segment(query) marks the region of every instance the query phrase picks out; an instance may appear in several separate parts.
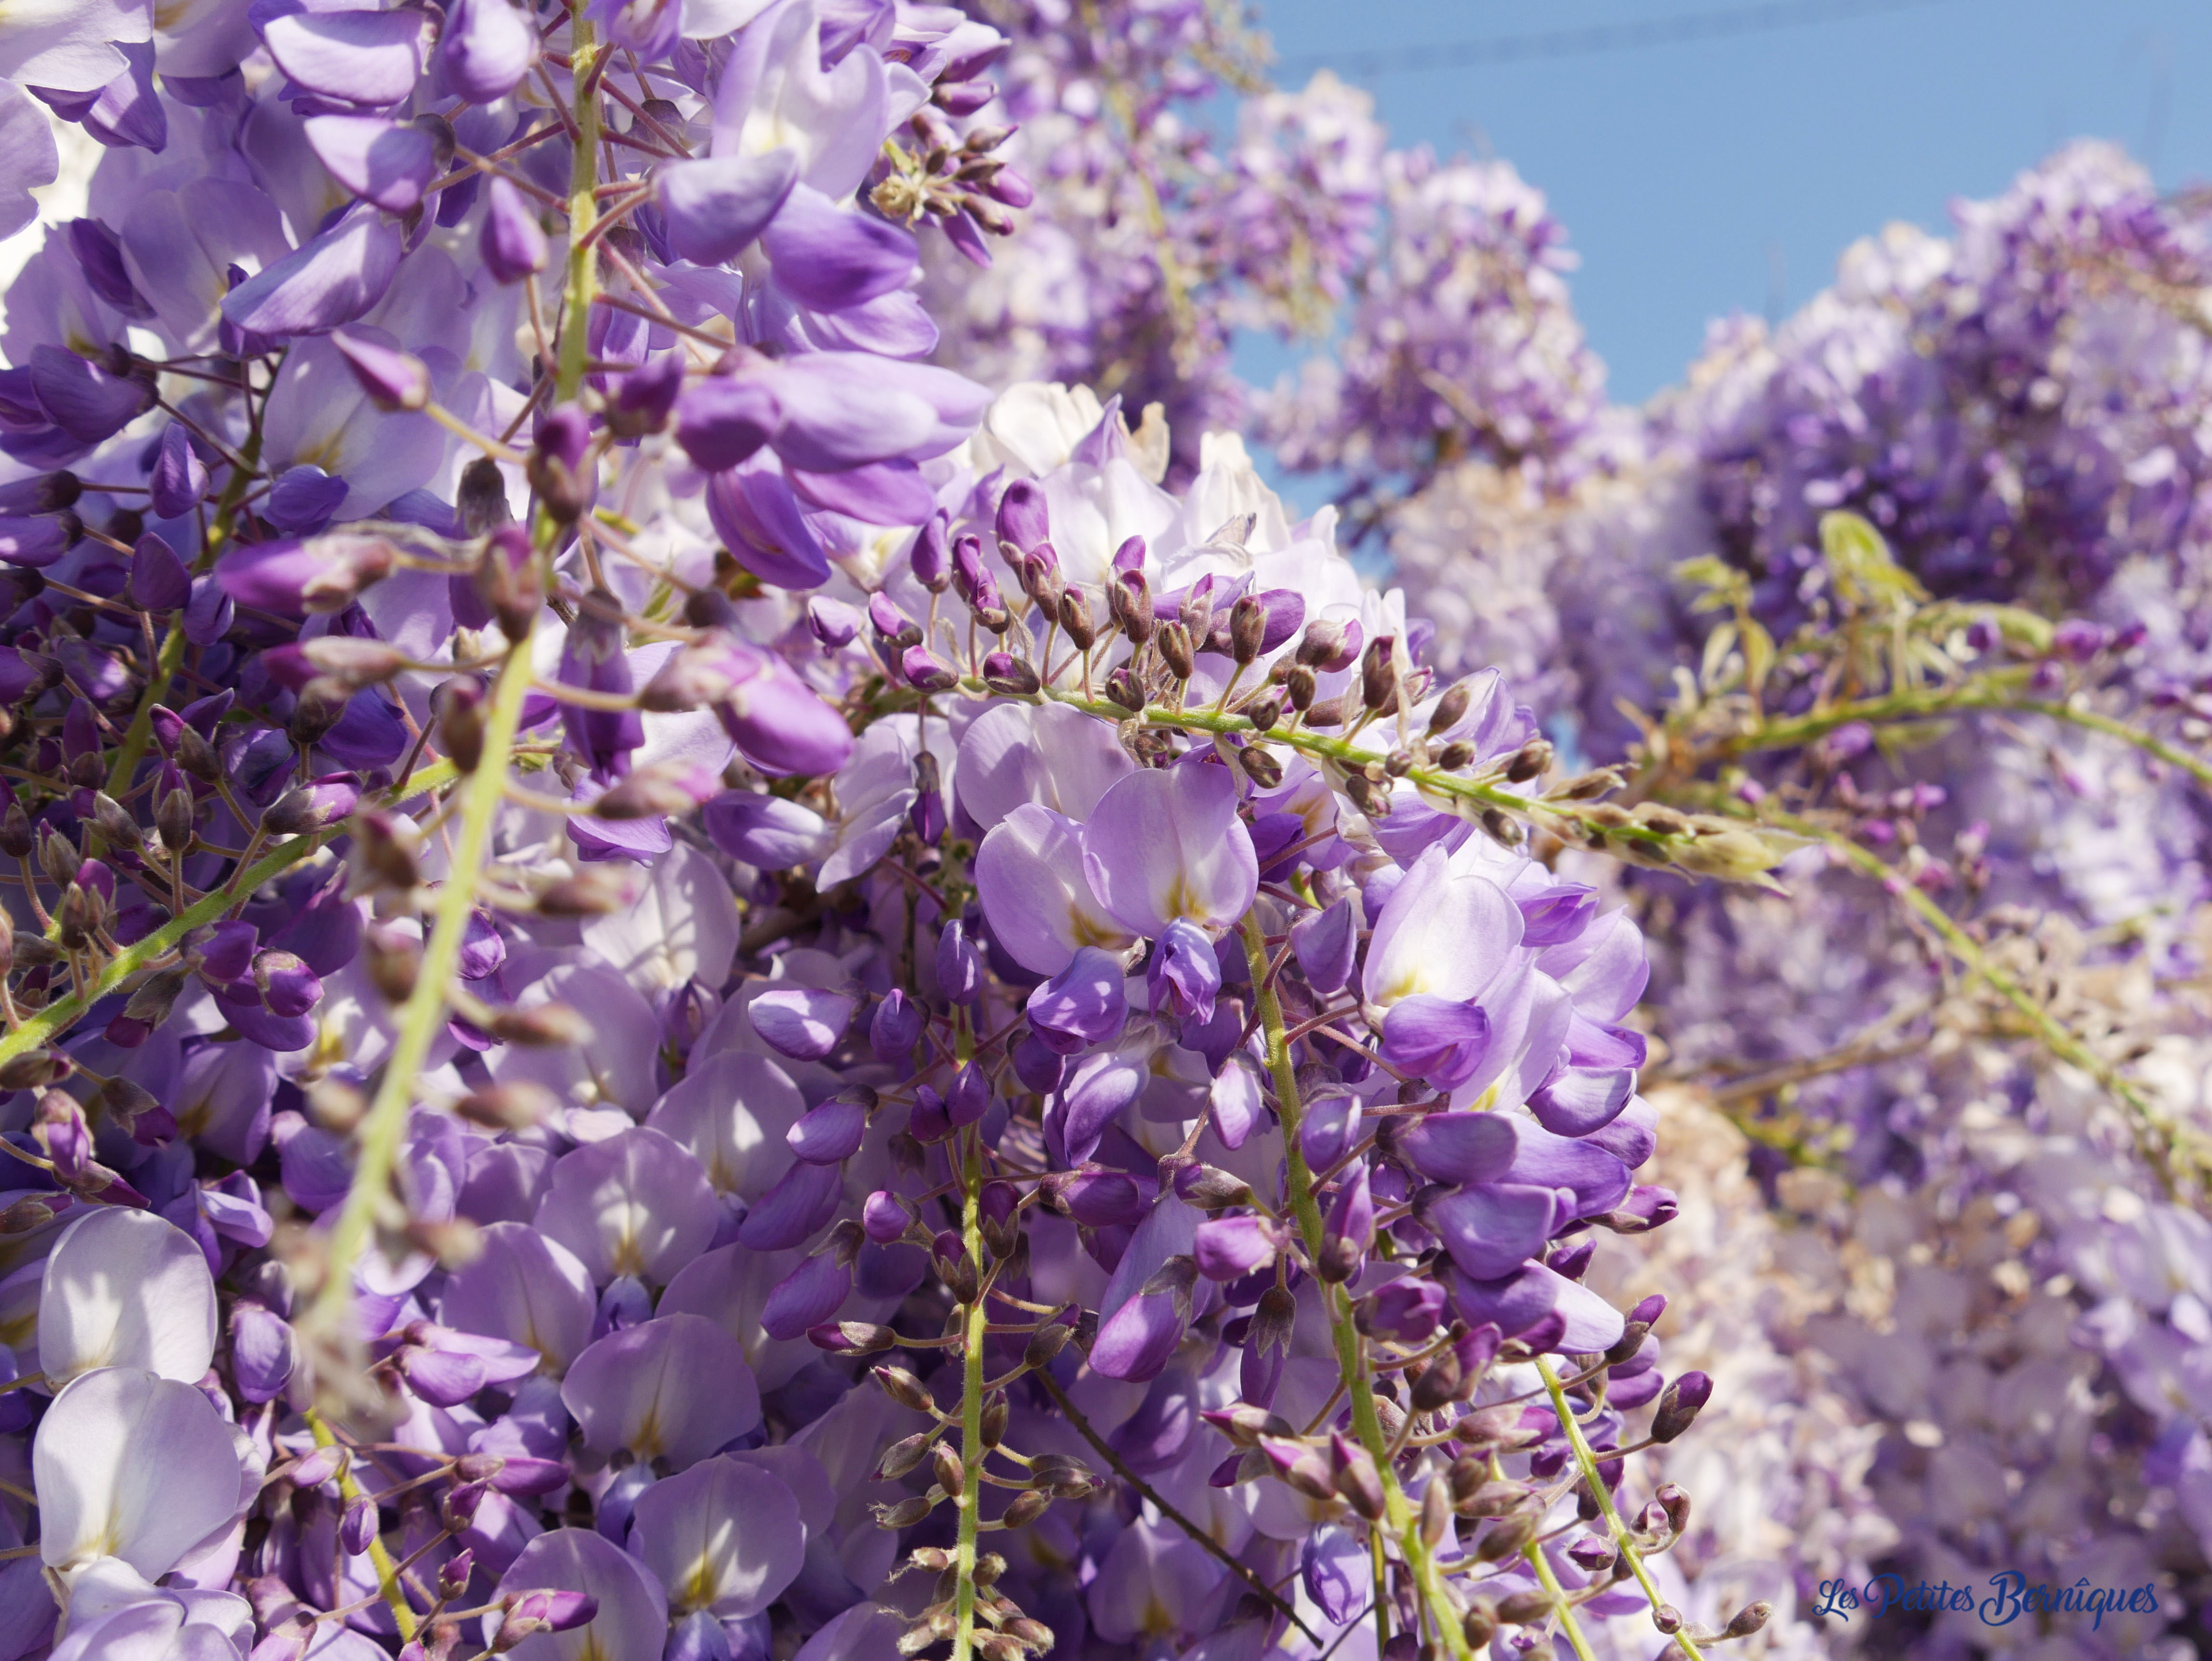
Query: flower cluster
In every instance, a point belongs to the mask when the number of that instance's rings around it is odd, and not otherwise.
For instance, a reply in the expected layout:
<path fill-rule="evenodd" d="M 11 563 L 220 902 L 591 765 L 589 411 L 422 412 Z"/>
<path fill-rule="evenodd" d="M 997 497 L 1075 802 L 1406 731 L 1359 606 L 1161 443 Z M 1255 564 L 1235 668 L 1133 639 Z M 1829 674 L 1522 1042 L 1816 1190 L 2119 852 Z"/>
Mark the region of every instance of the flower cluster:
<path fill-rule="evenodd" d="M 1646 949 L 1633 916 L 1528 853 L 1529 831 L 1666 867 L 1757 878 L 1785 843 L 1718 816 L 1613 806 L 1609 776 L 1554 778 L 1553 749 L 1499 673 L 1439 674 L 1421 624 L 1339 553 L 1333 511 L 1293 523 L 1231 435 L 1126 422 L 1121 396 L 1034 382 L 991 394 L 939 332 L 950 271 L 984 270 L 1043 179 L 1130 186 L 1079 112 L 1073 64 L 1103 53 L 1125 131 L 1164 131 L 1212 12 L 1158 7 L 1022 40 L 949 8 L 798 0 L 304 9 L 279 1 L 161 16 L 124 4 L 24 35 L 8 109 L 80 124 L 103 148 L 83 217 L 52 226 L 8 295 L 0 478 L 0 847 L 13 864 L 1 927 L 0 1658 L 605 1658 L 604 1661 L 1318 1656 L 1352 1634 L 1387 1656 L 1519 1653 L 1632 1611 L 1688 1654 L 1759 1631 L 1767 1607 L 1676 1609 L 1655 1576 L 1691 1529 L 1691 1495 L 1630 1463 L 1686 1432 L 1713 1386 L 1661 1354 L 1662 1293 L 1608 1300 L 1590 1284 L 1599 1235 L 1645 1236 L 1678 1202 L 1644 1182 L 1657 1116 L 1638 1091 Z M 1285 316 L 1368 234 L 1378 164 L 1364 106 L 1331 83 L 1256 105 L 1231 174 L 1177 173 L 1190 221 L 1273 230 L 1235 280 Z M 1008 128 L 1043 84 L 1067 124 Z M 25 143 L 9 190 L 43 184 L 51 153 Z"/>

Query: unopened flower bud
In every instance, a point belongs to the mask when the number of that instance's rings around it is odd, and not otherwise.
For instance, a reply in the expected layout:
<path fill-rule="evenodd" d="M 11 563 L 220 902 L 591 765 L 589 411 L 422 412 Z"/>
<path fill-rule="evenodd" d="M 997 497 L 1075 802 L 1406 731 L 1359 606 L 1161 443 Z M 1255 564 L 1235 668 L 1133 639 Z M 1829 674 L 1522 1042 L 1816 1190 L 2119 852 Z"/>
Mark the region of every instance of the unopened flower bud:
<path fill-rule="evenodd" d="M 323 741 L 343 717 L 351 696 L 342 682 L 319 674 L 299 690 L 285 726 L 286 733 L 294 744 L 305 751 Z"/>
<path fill-rule="evenodd" d="M 872 1375 L 886 1395 L 900 1405 L 915 1411 L 934 1412 L 934 1404 L 925 1384 L 910 1372 L 896 1366 L 880 1366 L 872 1369 Z"/>
<path fill-rule="evenodd" d="M 1267 630 L 1268 618 L 1267 605 L 1256 596 L 1248 593 L 1239 598 L 1231 607 L 1229 633 L 1231 660 L 1241 667 L 1249 665 L 1261 654 Z"/>
<path fill-rule="evenodd" d="M 504 479 L 496 463 L 488 457 L 478 457 L 462 469 L 456 495 L 456 512 L 464 534 L 471 538 L 480 537 L 513 520 Z"/>
<path fill-rule="evenodd" d="M 983 679 L 991 691 L 1005 696 L 1030 696 L 1040 691 L 1042 683 L 1036 671 L 1025 661 L 1003 651 L 995 651 L 987 655 L 983 663 Z"/>
<path fill-rule="evenodd" d="M 1016 1495 L 1003 1514 L 1002 1520 L 1008 1529 L 1024 1527 L 1047 1511 L 1054 1495 L 1045 1491 L 1032 1489 Z"/>
<path fill-rule="evenodd" d="M 1377 710 L 1396 701 L 1398 678 L 1395 659 L 1395 637 L 1385 635 L 1375 637 L 1368 645 L 1361 666 L 1361 697 L 1366 709 Z"/>
<path fill-rule="evenodd" d="M 462 773 L 473 773 L 482 759 L 485 730 L 484 691 L 481 682 L 472 676 L 462 676 L 443 682 L 433 694 L 432 703 L 440 748 Z"/>
<path fill-rule="evenodd" d="M 1177 620 L 1161 628 L 1155 637 L 1162 659 L 1176 679 L 1188 680 L 1193 672 L 1194 662 L 1191 631 L 1185 624 Z"/>
<path fill-rule="evenodd" d="M 1771 1615 L 1771 1605 L 1763 1601 L 1747 1605 L 1730 1619 L 1722 1634 L 1723 1640 L 1735 1640 L 1749 1636 L 1761 1630 Z"/>
<path fill-rule="evenodd" d="M 539 916 L 549 917 L 585 917 L 608 915 L 625 909 L 635 900 L 636 884 L 629 870 L 607 863 L 592 863 L 538 891 L 535 906 Z"/>
<path fill-rule="evenodd" d="M 915 1496 L 892 1506 L 878 1507 L 874 1515 L 878 1526 L 888 1530 L 899 1530 L 913 1526 L 926 1518 L 933 1507 L 933 1502 L 925 1496 Z"/>
<path fill-rule="evenodd" d="M 526 1007 L 511 1007 L 497 1011 L 489 1026 L 492 1037 L 528 1047 L 577 1049 L 592 1041 L 595 1031 L 581 1013 L 570 1007 L 553 1001 Z"/>
<path fill-rule="evenodd" d="M 960 1456 L 942 1442 L 939 1442 L 932 1451 L 932 1473 L 938 1485 L 942 1488 L 948 1497 L 957 1500 L 964 1492 L 965 1473 Z"/>
<path fill-rule="evenodd" d="M 1663 1444 L 1675 1440 L 1689 1428 L 1711 1395 L 1712 1383 L 1709 1376 L 1702 1372 L 1687 1372 L 1672 1381 L 1662 1394 L 1653 1419 L 1650 1433 L 1653 1441 Z"/>
<path fill-rule="evenodd" d="M 1532 1625 L 1544 1621 L 1553 1614 L 1555 1605 L 1553 1594 L 1541 1589 L 1532 1589 L 1511 1594 L 1497 1604 L 1497 1617 L 1503 1624 L 1518 1626 Z"/>
<path fill-rule="evenodd" d="M 342 1550 L 348 1555 L 358 1556 L 366 1553 L 378 1534 L 378 1519 L 376 1505 L 367 1494 L 362 1494 L 349 1502 L 343 1514 L 339 1528 L 339 1540 Z"/>
<path fill-rule="evenodd" d="M 560 1100 L 548 1087 L 522 1080 L 495 1084 L 460 1098 L 454 1104 L 454 1112 L 467 1121 L 495 1129 L 526 1129 L 545 1121 L 559 1110 Z"/>
<path fill-rule="evenodd" d="M 1097 633 L 1089 601 L 1080 589 L 1071 587 L 1063 590 L 1058 598 L 1058 616 L 1061 627 L 1079 651 L 1088 651 L 1096 640 Z"/>

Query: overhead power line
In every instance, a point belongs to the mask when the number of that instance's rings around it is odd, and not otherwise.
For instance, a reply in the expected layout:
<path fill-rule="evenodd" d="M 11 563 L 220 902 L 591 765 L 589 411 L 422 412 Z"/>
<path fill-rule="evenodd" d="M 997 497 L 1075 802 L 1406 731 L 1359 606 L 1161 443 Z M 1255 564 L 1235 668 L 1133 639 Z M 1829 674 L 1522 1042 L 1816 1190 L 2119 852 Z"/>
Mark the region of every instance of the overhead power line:
<path fill-rule="evenodd" d="M 1765 3 L 1650 19 L 1380 50 L 1296 54 L 1281 61 L 1279 70 L 1291 72 L 1331 68 L 1349 76 L 1431 70 L 1538 59 L 1587 56 L 1795 28 L 1946 3 L 1948 0 L 1770 0 Z"/>

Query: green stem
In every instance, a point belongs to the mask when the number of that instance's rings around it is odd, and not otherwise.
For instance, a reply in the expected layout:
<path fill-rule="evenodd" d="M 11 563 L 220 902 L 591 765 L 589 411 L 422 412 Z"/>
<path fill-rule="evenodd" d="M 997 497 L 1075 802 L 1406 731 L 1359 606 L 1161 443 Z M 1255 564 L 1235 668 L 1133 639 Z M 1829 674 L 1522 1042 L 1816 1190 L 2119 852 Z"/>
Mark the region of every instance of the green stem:
<path fill-rule="evenodd" d="M 406 1597 L 398 1571 L 378 1531 L 372 1534 L 367 1552 L 375 1573 L 380 1596 L 389 1608 L 403 1643 L 415 1639 L 420 1622 Z M 304 1415 L 318 1447 L 331 1447 L 338 1445 L 319 1411 L 310 1408 Z M 349 1462 L 337 1481 L 343 1501 L 349 1505 L 362 1493 L 354 1477 Z"/>
<path fill-rule="evenodd" d="M 1330 1284 L 1321 1288 L 1358 1440 L 1374 1461 L 1383 1489 L 1386 1526 L 1412 1573 L 1443 1649 L 1455 1661 L 1474 1661 L 1460 1615 L 1446 1589 L 1440 1567 L 1401 1484 L 1366 1375 L 1364 1343 L 1352 1318 L 1352 1299 L 1344 1286 Z M 1268 979 L 1269 960 L 1265 934 L 1255 913 L 1247 913 L 1241 932 L 1280 1114 L 1287 1171 L 1288 1199 L 1310 1261 L 1320 1261 L 1325 1227 L 1299 1141 L 1301 1104 L 1280 1002 Z"/>
<path fill-rule="evenodd" d="M 982 1170 L 980 1132 L 963 1131 L 960 1167 L 963 1246 L 977 1281 L 976 1298 L 965 1313 L 963 1339 L 962 1455 L 963 1482 L 957 1505 L 956 1620 L 951 1661 L 971 1661 L 975 1632 L 977 1541 L 985 1457 L 981 1425 L 985 1392 L 985 1350 L 988 1315 L 988 1275 L 981 1227 Z"/>
<path fill-rule="evenodd" d="M 385 1200 L 408 1112 L 429 1047 L 447 1013 L 447 996 L 473 906 L 477 883 L 489 854 L 492 825 L 501 805 L 512 750 L 532 677 L 531 641 L 534 628 L 510 647 L 489 703 L 482 757 L 462 787 L 462 804 L 447 879 L 441 887 L 412 991 L 400 1013 L 397 1032 L 374 1100 L 361 1126 L 359 1155 L 349 1191 L 329 1239 L 326 1276 L 307 1323 L 333 1336 L 342 1332 L 351 1311 L 353 1267 L 367 1241 L 375 1213 Z"/>
<path fill-rule="evenodd" d="M 1985 712 L 2039 715 L 2118 739 L 2190 776 L 2208 788 L 2212 788 L 2212 763 L 2180 749 L 2150 733 L 2110 716 L 2067 703 L 2021 696 L 2029 671 L 2008 671 L 1960 687 L 1902 692 L 1842 703 L 1790 721 L 1763 722 L 1749 732 L 1723 739 L 1699 753 L 1700 764 L 1752 753 L 1802 747 L 1846 726 L 1936 719 L 1948 715 Z"/>
<path fill-rule="evenodd" d="M 334 1337 L 343 1333 L 351 1313 L 353 1269 L 387 1191 L 417 1077 L 447 1012 L 447 995 L 507 779 L 522 709 L 532 682 L 532 622 L 507 648 L 487 715 L 482 756 L 462 788 L 461 808 L 449 866 L 410 995 L 402 1008 L 392 1049 L 359 1134 L 359 1156 L 346 1199 L 330 1235 L 325 1278 L 306 1323 Z M 582 384 L 596 260 L 584 237 L 594 222 L 599 136 L 596 99 L 585 94 L 596 58 L 592 27 L 579 10 L 573 13 L 572 72 L 577 132 L 572 174 L 566 303 L 557 348 L 556 398 L 572 399 Z M 541 503 L 532 531 L 538 557 L 547 557 L 562 528 Z"/>
<path fill-rule="evenodd" d="M 1595 1455 L 1590 1448 L 1549 1360 L 1539 1355 L 1535 1363 L 1557 1416 L 1568 1438 L 1585 1485 L 1595 1498 L 1620 1550 L 1656 1611 L 1666 1602 L 1654 1584 L 1619 1514 L 1613 1496 L 1601 1480 Z M 1686 1630 L 1674 1634 L 1674 1642 L 1691 1661 L 1704 1661 L 1698 1649 Z"/>
<path fill-rule="evenodd" d="M 1936 935 L 1968 974 L 1984 981 L 2021 1015 L 2046 1049 L 2060 1059 L 2090 1074 L 2127 1108 L 2138 1151 L 2152 1168 L 2170 1199 L 2185 1184 L 2200 1200 L 2212 1185 L 2212 1152 L 2185 1126 L 2160 1112 L 2148 1098 L 2040 1004 L 2011 977 L 1990 961 L 1980 945 L 1929 897 L 1872 853 L 1838 833 L 1792 817 L 1776 815 L 1773 821 L 1795 832 L 1818 839 L 1861 873 L 1882 884 Z M 2185 1162 L 2185 1173 L 2175 1171 L 2176 1162 Z"/>

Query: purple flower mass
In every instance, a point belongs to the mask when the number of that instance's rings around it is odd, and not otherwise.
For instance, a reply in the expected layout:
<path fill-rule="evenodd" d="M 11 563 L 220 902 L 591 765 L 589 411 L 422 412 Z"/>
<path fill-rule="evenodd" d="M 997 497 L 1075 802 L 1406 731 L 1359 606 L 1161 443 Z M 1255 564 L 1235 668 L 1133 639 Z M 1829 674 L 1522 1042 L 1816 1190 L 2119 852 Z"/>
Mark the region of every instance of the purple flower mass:
<path fill-rule="evenodd" d="M 1866 1653 L 1816 1588 L 2021 1575 L 2100 1595 L 2011 1634 L 1929 1610 L 1911 1653 L 2179 1660 L 2212 1604 L 2212 1037 L 2207 984 L 2212 219 L 2101 148 L 2065 151 L 1940 239 L 1895 229 L 1851 250 L 1833 289 L 1778 329 L 1723 326 L 1683 391 L 1615 410 L 1569 303 L 1565 234 L 1509 165 L 1393 149 L 1360 93 L 1265 85 L 1260 41 L 1201 0 L 1025 6 L 892 0 L 453 0 L 444 6 L 41 0 L 0 23 L 0 232 L 21 238 L 0 352 L 0 1661 L 1449 1661 Z M 1332 343 L 1271 392 L 1239 385 L 1227 348 L 1248 327 Z M 1303 518 L 1261 480 L 1242 433 L 1342 494 Z M 97 149 L 76 219 L 41 207 L 70 124 Z"/>

